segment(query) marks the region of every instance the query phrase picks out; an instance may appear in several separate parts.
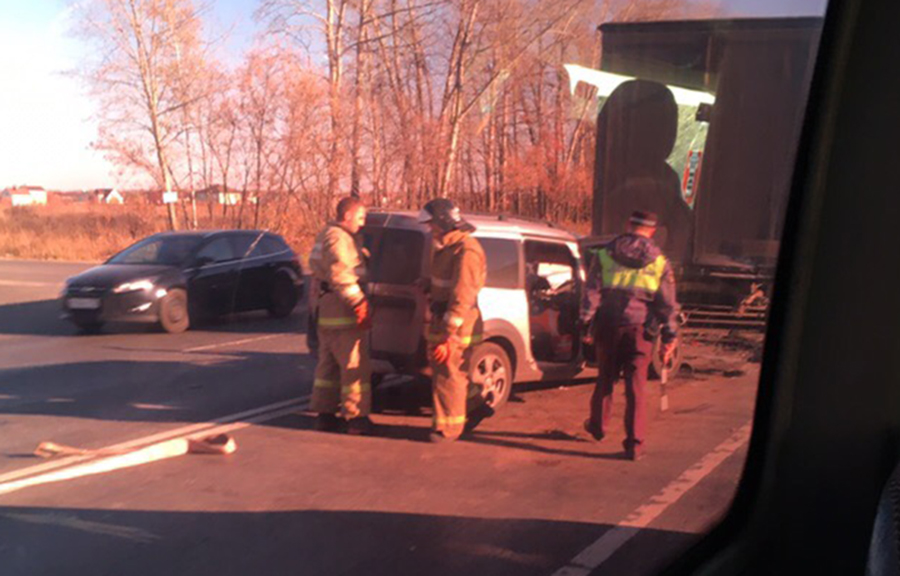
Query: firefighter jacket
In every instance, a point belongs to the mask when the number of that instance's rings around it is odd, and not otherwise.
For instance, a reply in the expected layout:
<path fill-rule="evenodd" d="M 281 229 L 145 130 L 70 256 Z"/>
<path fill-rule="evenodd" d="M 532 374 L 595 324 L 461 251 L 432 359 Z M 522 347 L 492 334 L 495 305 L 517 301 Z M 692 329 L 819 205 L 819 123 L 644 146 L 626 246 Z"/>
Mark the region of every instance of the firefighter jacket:
<path fill-rule="evenodd" d="M 483 333 L 482 319 L 477 302 L 478 295 L 486 281 L 486 261 L 484 252 L 479 242 L 467 232 L 454 229 L 439 240 L 435 240 L 430 283 L 431 321 L 428 333 L 428 342 L 437 343 L 453 340 L 465 348 L 480 341 Z"/>
<path fill-rule="evenodd" d="M 367 278 L 365 250 L 362 246 L 360 240 L 336 223 L 331 223 L 318 235 L 309 259 L 309 263 L 313 278 L 313 288 L 310 294 L 311 304 L 317 312 L 319 329 L 344 329 L 356 327 L 356 318 L 354 310 L 366 297 L 363 289 Z"/>
<path fill-rule="evenodd" d="M 594 321 L 596 326 L 642 326 L 652 334 L 660 329 L 663 342 L 670 342 L 676 337 L 678 308 L 673 271 L 668 261 L 652 239 L 633 234 L 622 234 L 605 246 L 589 251 L 589 272 L 583 293 L 581 318 L 586 326 Z"/>

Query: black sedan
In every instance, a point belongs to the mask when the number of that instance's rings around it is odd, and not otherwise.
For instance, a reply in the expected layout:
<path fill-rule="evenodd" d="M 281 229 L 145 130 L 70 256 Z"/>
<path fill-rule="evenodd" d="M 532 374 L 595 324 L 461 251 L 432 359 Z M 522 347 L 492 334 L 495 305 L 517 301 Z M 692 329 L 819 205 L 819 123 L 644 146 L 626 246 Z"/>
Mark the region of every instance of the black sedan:
<path fill-rule="evenodd" d="M 303 275 L 297 256 L 280 236 L 264 231 L 231 230 L 227 231 L 157 233 L 134 244 L 103 263 L 67 280 L 62 296 L 64 315 L 83 331 L 98 331 L 105 322 L 124 321 L 158 323 L 166 332 L 175 333 L 186 331 L 192 321 L 199 318 L 262 309 L 274 317 L 285 317 L 292 312 L 302 295 Z"/>

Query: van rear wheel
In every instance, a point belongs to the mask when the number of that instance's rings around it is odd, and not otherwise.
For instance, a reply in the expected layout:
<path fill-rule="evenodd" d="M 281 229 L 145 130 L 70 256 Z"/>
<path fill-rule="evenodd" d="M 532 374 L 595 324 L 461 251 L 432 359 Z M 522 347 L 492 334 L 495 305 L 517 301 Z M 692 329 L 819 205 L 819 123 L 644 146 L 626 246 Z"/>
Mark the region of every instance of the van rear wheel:
<path fill-rule="evenodd" d="M 508 400 L 511 392 L 513 381 L 513 369 L 508 353 L 499 345 L 492 342 L 486 342 L 477 346 L 472 354 L 469 367 L 469 378 L 472 383 L 481 387 L 481 394 L 486 399 L 489 406 L 496 410 L 502 407 Z"/>

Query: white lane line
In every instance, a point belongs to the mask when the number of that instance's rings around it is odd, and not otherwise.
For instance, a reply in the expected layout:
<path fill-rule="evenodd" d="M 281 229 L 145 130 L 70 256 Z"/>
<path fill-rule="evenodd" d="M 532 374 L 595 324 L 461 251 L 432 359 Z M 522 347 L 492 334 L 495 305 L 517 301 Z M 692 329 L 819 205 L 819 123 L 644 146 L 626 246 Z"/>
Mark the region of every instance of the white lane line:
<path fill-rule="evenodd" d="M 19 287 L 62 287 L 64 283 L 58 282 L 45 282 L 23 281 L 0 280 L 0 286 Z"/>
<path fill-rule="evenodd" d="M 207 345 L 184 349 L 182 352 L 187 353 L 195 352 L 230 346 L 240 345 L 253 342 L 257 342 L 288 335 L 280 333 L 278 334 L 272 334 L 239 340 Z"/>
<path fill-rule="evenodd" d="M 156 411 L 166 411 L 179 410 L 180 408 L 168 405 L 159 404 L 137 403 L 131 403 L 130 406 L 137 409 Z"/>
<path fill-rule="evenodd" d="M 310 399 L 309 395 L 297 397 L 222 417 L 211 421 L 189 425 L 102 448 L 102 450 L 125 450 L 195 433 L 201 432 L 218 425 L 230 423 L 282 408 L 298 410 Z M 86 455 L 81 455 L 62 458 L 37 465 L 9 472 L 0 476 L 0 484 L 74 464 L 93 457 Z"/>
<path fill-rule="evenodd" d="M 221 434 L 248 427 L 253 424 L 271 420 L 308 408 L 308 403 L 304 402 L 300 405 L 272 411 L 238 422 L 226 424 L 205 430 L 201 432 L 156 443 L 128 453 L 99 458 L 80 464 L 15 481 L 0 483 L 0 496 L 27 488 L 110 472 L 185 455 L 189 449 L 188 439 L 203 436 Z"/>
<path fill-rule="evenodd" d="M 69 515 L 54 513 L 49 514 L 17 513 L 0 513 L 0 517 L 3 517 L 22 522 L 63 527 L 95 534 L 108 536 L 146 544 L 158 540 L 160 536 L 139 528 L 85 520 Z"/>
<path fill-rule="evenodd" d="M 726 440 L 689 468 L 646 503 L 635 510 L 623 521 L 577 555 L 565 566 L 556 571 L 553 576 L 587 576 L 607 560 L 626 543 L 670 507 L 746 443 L 749 439 L 752 427 L 751 423 L 747 423 Z"/>

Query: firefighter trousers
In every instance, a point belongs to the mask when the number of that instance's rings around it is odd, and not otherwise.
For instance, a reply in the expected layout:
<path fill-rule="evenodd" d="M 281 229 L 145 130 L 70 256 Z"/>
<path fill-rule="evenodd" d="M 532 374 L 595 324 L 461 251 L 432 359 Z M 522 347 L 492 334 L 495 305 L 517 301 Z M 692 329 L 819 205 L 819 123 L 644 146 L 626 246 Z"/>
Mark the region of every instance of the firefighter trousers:
<path fill-rule="evenodd" d="M 467 410 L 471 411 L 484 403 L 480 387 L 473 385 L 469 379 L 469 365 L 472 349 L 451 340 L 449 358 L 445 364 L 438 364 L 431 360 L 434 417 L 432 430 L 440 432 L 447 438 L 456 439 L 464 432 Z"/>
<path fill-rule="evenodd" d="M 320 327 L 318 331 L 318 362 L 316 368 L 310 410 L 322 414 L 337 414 L 346 419 L 370 415 L 371 408 L 370 363 L 368 345 L 368 332 L 358 328 L 334 329 L 324 329 Z"/>

